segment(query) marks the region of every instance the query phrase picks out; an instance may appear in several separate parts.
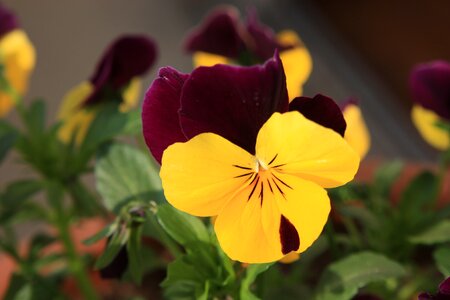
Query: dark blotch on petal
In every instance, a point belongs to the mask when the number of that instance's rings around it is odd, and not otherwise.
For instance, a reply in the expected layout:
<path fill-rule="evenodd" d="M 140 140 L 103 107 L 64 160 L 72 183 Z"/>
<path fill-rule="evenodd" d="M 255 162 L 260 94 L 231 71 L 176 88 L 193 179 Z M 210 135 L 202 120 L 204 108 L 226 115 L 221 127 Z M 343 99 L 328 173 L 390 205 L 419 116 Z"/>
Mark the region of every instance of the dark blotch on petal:
<path fill-rule="evenodd" d="M 340 108 L 332 99 L 323 95 L 319 94 L 313 98 L 305 97 L 297 97 L 290 103 L 289 108 L 290 111 L 298 111 L 303 114 L 306 118 L 319 124 L 323 126 L 331 129 L 338 133 L 342 136 L 344 136 L 346 128 L 346 123 Z"/>
<path fill-rule="evenodd" d="M 145 74 L 151 67 L 156 59 L 157 51 L 156 44 L 148 37 L 141 35 L 128 35 L 119 38 L 110 45 L 102 57 L 93 76 L 89 79 L 95 88 L 93 93 L 85 100 L 85 105 L 89 105 L 101 101 L 105 89 L 111 89 L 117 91 L 129 83 L 132 78 Z"/>
<path fill-rule="evenodd" d="M 294 225 L 283 215 L 281 215 L 280 227 L 279 231 L 280 235 L 280 239 L 282 248 L 282 253 L 286 255 L 287 254 L 293 251 L 297 251 L 299 249 L 300 245 L 300 238 L 296 229 Z"/>
<path fill-rule="evenodd" d="M 200 27 L 195 29 L 189 34 L 185 43 L 185 49 L 189 52 L 194 52 L 201 51 L 233 58 L 237 58 L 241 52 L 246 48 L 239 32 L 239 24 L 238 13 L 235 9 L 228 7 L 215 10 L 207 16 Z"/>
<path fill-rule="evenodd" d="M 248 12 L 246 25 L 247 31 L 251 38 L 249 42 L 251 50 L 258 58 L 264 61 L 270 58 L 273 54 L 277 48 L 280 52 L 289 49 L 295 45 L 290 45 L 284 46 L 278 43 L 275 32 L 269 27 L 261 23 L 260 22 L 257 15 L 256 10 L 253 9 Z"/>
<path fill-rule="evenodd" d="M 180 125 L 178 112 L 180 108 L 180 103 L 181 91 L 185 81 L 188 77 L 188 74 L 183 74 L 172 68 L 167 67 L 159 69 L 159 76 L 152 84 L 146 93 L 143 105 L 142 112 L 143 133 L 146 143 L 156 160 L 161 163 L 162 154 L 165 149 L 172 144 L 178 142 L 183 142 L 187 140 L 182 131 Z"/>
<path fill-rule="evenodd" d="M 100 274 L 101 278 L 106 279 L 120 279 L 128 267 L 128 255 L 127 251 L 126 246 L 123 246 L 117 255 L 112 261 L 109 265 L 101 269 L 100 270 Z"/>
<path fill-rule="evenodd" d="M 180 120 L 182 129 L 187 137 L 191 138 L 201 133 L 210 132 L 220 135 L 251 153 L 255 152 L 256 138 L 260 128 L 274 112 L 286 112 L 288 108 L 288 101 L 285 77 L 283 67 L 278 54 L 261 66 L 243 67 L 224 65 L 218 65 L 211 67 L 201 67 L 194 70 L 183 88 L 181 100 Z"/>
<path fill-rule="evenodd" d="M 0 37 L 9 32 L 17 28 L 19 28 L 19 25 L 18 20 L 14 13 L 13 13 L 1 3 L 0 4 Z"/>
<path fill-rule="evenodd" d="M 433 111 L 444 119 L 450 120 L 450 64 L 444 61 L 435 61 L 430 63 L 417 65 L 411 73 L 409 80 L 410 89 L 414 100 L 416 102 L 425 108 Z"/>

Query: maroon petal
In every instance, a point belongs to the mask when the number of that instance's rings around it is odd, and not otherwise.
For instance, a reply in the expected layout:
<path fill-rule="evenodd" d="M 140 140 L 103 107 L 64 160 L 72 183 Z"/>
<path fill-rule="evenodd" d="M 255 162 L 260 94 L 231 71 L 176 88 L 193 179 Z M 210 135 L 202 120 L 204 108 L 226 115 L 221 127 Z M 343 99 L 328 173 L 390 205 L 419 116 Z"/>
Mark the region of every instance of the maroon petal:
<path fill-rule="evenodd" d="M 425 108 L 432 110 L 444 119 L 450 120 L 450 64 L 444 61 L 435 61 L 430 63 L 417 65 L 411 73 L 409 81 L 410 87 L 414 101 L 415 101 Z"/>
<path fill-rule="evenodd" d="M 238 12 L 232 7 L 223 8 L 217 9 L 210 13 L 199 27 L 194 29 L 188 36 L 185 43 L 185 49 L 189 52 L 201 51 L 233 58 L 237 58 L 241 52 L 246 48 L 239 32 L 239 21 Z"/>
<path fill-rule="evenodd" d="M 113 91 L 117 91 L 129 83 L 133 77 L 140 76 L 147 72 L 153 64 L 157 56 L 156 44 L 148 37 L 141 35 L 127 35 L 119 38 L 110 45 L 102 57 L 95 72 L 90 80 L 96 89 L 85 102 L 86 106 L 98 102 L 102 100 L 102 93 L 104 93 L 106 88 L 112 89 Z"/>
<path fill-rule="evenodd" d="M 427 293 L 423 293 L 425 292 L 422 293 L 418 295 L 418 300 L 433 300 L 434 298 L 431 294 Z"/>
<path fill-rule="evenodd" d="M 319 94 L 313 98 L 305 97 L 297 97 L 290 103 L 289 107 L 289 111 L 298 111 L 304 115 L 308 119 L 333 130 L 340 134 L 342 136 L 344 136 L 346 128 L 346 123 L 340 108 L 332 99 L 323 95 Z"/>
<path fill-rule="evenodd" d="M 0 37 L 9 32 L 19 27 L 19 25 L 17 17 L 10 10 L 0 3 Z"/>
<path fill-rule="evenodd" d="M 444 295 L 449 296 L 449 300 L 450 298 L 450 277 L 449 277 L 441 283 L 439 287 L 439 293 Z"/>
<path fill-rule="evenodd" d="M 210 132 L 218 134 L 243 148 L 251 153 L 254 153 L 257 134 L 260 128 L 274 112 L 286 112 L 288 108 L 288 100 L 284 70 L 277 52 L 274 56 L 263 65 L 245 67 L 222 65 L 218 65 L 211 67 L 202 67 L 195 69 L 184 85 L 181 100 L 180 120 L 183 132 L 189 138 L 204 132 Z"/>
<path fill-rule="evenodd" d="M 283 46 L 278 43 L 275 32 L 269 27 L 261 23 L 258 18 L 257 14 L 255 10 L 249 10 L 247 17 L 247 22 L 246 26 L 247 30 L 251 37 L 251 49 L 254 54 L 263 61 L 269 59 L 273 54 L 276 48 L 277 50 L 282 51 L 293 47 L 295 45 L 289 46 Z"/>
<path fill-rule="evenodd" d="M 152 84 L 146 93 L 143 105 L 142 111 L 143 133 L 146 143 L 156 160 L 160 163 L 164 150 L 173 143 L 179 142 L 187 140 L 182 131 L 179 122 L 178 111 L 180 107 L 180 101 L 181 91 L 185 81 L 188 77 L 188 74 L 183 74 L 172 68 L 166 67 L 159 70 L 159 76 Z"/>

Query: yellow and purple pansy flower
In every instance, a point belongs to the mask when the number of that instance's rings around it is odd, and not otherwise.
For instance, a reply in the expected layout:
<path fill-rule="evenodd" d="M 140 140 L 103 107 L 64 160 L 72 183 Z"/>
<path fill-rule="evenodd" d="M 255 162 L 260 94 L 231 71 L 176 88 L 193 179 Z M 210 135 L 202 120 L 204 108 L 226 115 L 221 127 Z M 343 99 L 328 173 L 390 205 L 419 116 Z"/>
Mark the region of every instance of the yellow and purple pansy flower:
<path fill-rule="evenodd" d="M 27 90 L 29 76 L 34 68 L 35 62 L 35 51 L 25 32 L 20 27 L 17 19 L 14 14 L 0 3 L 0 75 L 1 85 L 8 85 L 0 87 L 0 117 L 4 116 L 11 110 L 15 103 Z"/>
<path fill-rule="evenodd" d="M 76 141 L 79 142 L 83 139 L 90 124 L 102 103 L 115 101 L 120 105 L 119 109 L 123 112 L 129 111 L 137 105 L 141 86 L 139 76 L 143 75 L 151 68 L 155 61 L 157 54 L 156 46 L 152 39 L 143 35 L 125 35 L 115 40 L 107 49 L 100 60 L 94 73 L 88 81 L 83 82 L 68 92 L 65 96 L 62 102 L 59 113 L 59 119 L 64 122 L 59 132 L 59 136 L 61 140 L 67 142 L 71 139 L 73 134 L 76 134 Z"/>
<path fill-rule="evenodd" d="M 145 141 L 156 160 L 161 163 L 161 178 L 166 199 L 175 207 L 195 216 L 217 216 L 214 226 L 219 243 L 227 255 L 234 260 L 250 263 L 259 263 L 275 261 L 292 252 L 302 253 L 318 238 L 327 220 L 330 209 L 330 202 L 325 189 L 342 185 L 353 179 L 359 164 L 359 156 L 344 139 L 346 124 L 340 109 L 333 100 L 320 94 L 313 98 L 299 97 L 289 102 L 282 62 L 277 53 L 263 65 L 245 67 L 219 64 L 211 67 L 199 67 L 189 74 L 183 74 L 170 67 L 160 69 L 159 75 L 146 93 L 142 114 Z"/>
<path fill-rule="evenodd" d="M 225 6 L 214 10 L 208 15 L 200 26 L 191 31 L 186 40 L 185 47 L 188 52 L 193 53 L 194 66 L 211 66 L 219 63 L 224 64 L 234 64 L 246 66 L 262 63 L 271 58 L 276 48 L 284 65 L 289 99 L 302 95 L 302 87 L 310 75 L 312 68 L 312 60 L 309 52 L 297 34 L 291 30 L 284 30 L 277 34 L 270 28 L 259 21 L 255 11 L 249 11 L 246 22 L 242 23 L 239 18 L 239 12 L 233 7 Z"/>
<path fill-rule="evenodd" d="M 410 87 L 414 102 L 412 110 L 412 119 L 415 125 L 422 136 L 430 145 L 440 150 L 447 150 L 450 145 L 450 138 L 449 131 L 440 126 L 450 126 L 450 63 L 443 61 L 434 61 L 429 63 L 417 65 L 411 73 L 409 81 Z"/>

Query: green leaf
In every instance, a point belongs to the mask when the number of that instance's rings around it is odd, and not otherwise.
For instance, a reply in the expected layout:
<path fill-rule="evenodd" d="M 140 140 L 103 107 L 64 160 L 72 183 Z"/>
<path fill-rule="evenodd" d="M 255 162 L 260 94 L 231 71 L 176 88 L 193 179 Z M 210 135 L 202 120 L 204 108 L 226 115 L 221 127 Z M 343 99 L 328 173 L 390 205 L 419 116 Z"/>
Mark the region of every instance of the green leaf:
<path fill-rule="evenodd" d="M 214 296 L 219 291 L 223 293 L 229 283 L 229 278 L 235 275 L 229 273 L 228 268 L 224 266 L 223 261 L 215 245 L 198 241 L 191 242 L 186 245 L 187 253 L 179 257 L 168 266 L 166 278 L 161 285 L 164 289 L 164 295 L 169 299 L 197 299 L 206 295 Z"/>
<path fill-rule="evenodd" d="M 115 232 L 117 228 L 117 224 L 115 223 L 111 223 L 113 224 L 110 224 L 94 235 L 87 239 L 83 241 L 83 244 L 88 245 L 92 245 L 105 238 L 110 236 L 111 235 Z"/>
<path fill-rule="evenodd" d="M 444 220 L 419 234 L 413 236 L 409 238 L 409 242 L 416 244 L 423 244 L 430 245 L 448 242 L 450 241 L 450 220 Z"/>
<path fill-rule="evenodd" d="M 14 145 L 18 137 L 18 132 L 13 128 L 2 121 L 0 121 L 0 164 L 6 156 L 9 151 Z"/>
<path fill-rule="evenodd" d="M 122 130 L 121 134 L 128 135 L 142 135 L 142 124 L 141 111 L 131 111 L 127 113 L 126 114 L 127 119 L 124 127 Z"/>
<path fill-rule="evenodd" d="M 40 133 L 44 132 L 46 123 L 45 119 L 46 117 L 46 104 L 44 100 L 39 99 L 32 102 L 26 113 L 26 118 L 24 118 L 24 121 L 30 134 L 35 134 L 40 135 Z"/>
<path fill-rule="evenodd" d="M 384 256 L 379 254 L 368 252 L 361 252 L 347 257 L 331 264 L 325 271 L 319 283 L 319 287 L 317 295 L 317 300 L 349 300 L 357 293 L 359 288 L 363 287 L 368 284 L 373 282 L 385 280 L 390 278 L 403 276 L 405 272 L 404 268 L 396 262 L 391 260 Z"/>
<path fill-rule="evenodd" d="M 125 245 L 127 242 L 129 235 L 127 231 L 123 231 L 125 232 L 116 232 L 108 243 L 105 250 L 102 254 L 97 260 L 95 264 L 95 268 L 97 269 L 101 269 L 109 265 L 114 259 Z"/>
<path fill-rule="evenodd" d="M 158 206 L 156 214 L 157 220 L 167 233 L 176 241 L 182 245 L 185 245 L 189 242 L 197 240 L 208 242 L 210 241 L 208 230 L 201 220 L 197 217 L 187 214 L 176 209 L 172 206 L 168 204 L 163 204 Z"/>
<path fill-rule="evenodd" d="M 151 161 L 150 157 L 139 150 L 128 145 L 122 144 L 112 144 L 107 150 L 99 159 L 95 167 L 95 173 L 98 191 L 102 197 L 105 205 L 108 209 L 117 213 L 121 207 L 131 201 L 140 200 L 146 202 L 153 200 L 159 200 L 161 188 L 161 184 L 158 173 Z"/>
<path fill-rule="evenodd" d="M 118 111 L 117 105 L 103 105 L 96 115 L 88 130 L 81 146 L 81 151 L 88 151 L 92 149 L 96 149 L 99 145 L 111 139 L 117 135 L 121 133 L 127 123 L 127 115 L 122 113 Z"/>
<path fill-rule="evenodd" d="M 440 247 L 434 251 L 433 256 L 436 264 L 439 270 L 444 276 L 445 277 L 449 277 L 450 275 L 450 247 L 442 246 Z"/>
<path fill-rule="evenodd" d="M 29 200 L 28 199 L 43 188 L 42 182 L 36 180 L 26 179 L 24 180 L 16 181 L 8 186 L 4 192 L 2 196 L 2 205 L 13 206 L 17 207 L 22 205 L 23 201 Z"/>
<path fill-rule="evenodd" d="M 379 168 L 376 172 L 374 178 L 374 186 L 376 189 L 378 194 L 382 196 L 388 196 L 392 186 L 400 175 L 403 169 L 404 165 L 401 161 L 395 161 L 384 165 Z"/>
<path fill-rule="evenodd" d="M 128 240 L 127 246 L 127 250 L 129 263 L 129 269 L 134 282 L 139 285 L 141 284 L 143 269 L 142 257 L 141 248 L 141 237 L 142 227 L 138 226 L 130 229 L 130 236 Z"/>
<path fill-rule="evenodd" d="M 417 217 L 417 213 L 421 212 L 421 211 L 425 206 L 434 204 L 434 200 L 436 190 L 438 183 L 437 177 L 433 173 L 426 171 L 421 173 L 413 179 L 403 193 L 399 205 L 399 209 L 403 214 L 407 213 L 411 214 L 411 217 Z"/>
<path fill-rule="evenodd" d="M 253 264 L 249 266 L 246 270 L 246 274 L 241 283 L 240 292 L 240 299 L 243 300 L 258 300 L 259 298 L 252 293 L 251 290 L 251 284 L 255 281 L 257 276 L 262 273 L 266 271 L 273 263 L 268 263 L 266 264 Z"/>

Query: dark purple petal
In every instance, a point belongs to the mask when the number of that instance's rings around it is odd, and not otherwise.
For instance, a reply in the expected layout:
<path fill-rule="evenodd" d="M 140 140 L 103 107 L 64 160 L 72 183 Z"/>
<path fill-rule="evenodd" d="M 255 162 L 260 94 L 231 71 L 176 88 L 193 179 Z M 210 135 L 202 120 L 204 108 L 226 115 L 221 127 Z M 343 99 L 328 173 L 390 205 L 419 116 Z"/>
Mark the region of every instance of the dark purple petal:
<path fill-rule="evenodd" d="M 19 25 L 17 17 L 7 8 L 2 4 L 0 2 L 0 37 L 9 32 L 19 27 Z"/>
<path fill-rule="evenodd" d="M 411 73 L 409 83 L 414 101 L 416 102 L 425 108 L 433 111 L 444 119 L 450 120 L 450 64 L 444 61 L 435 61 L 430 63 L 417 65 Z"/>
<path fill-rule="evenodd" d="M 201 51 L 233 58 L 237 58 L 241 52 L 246 48 L 240 34 L 238 12 L 231 7 L 226 7 L 215 10 L 209 14 L 199 27 L 194 29 L 188 36 L 185 43 L 185 49 L 189 52 L 194 52 Z"/>
<path fill-rule="evenodd" d="M 274 112 L 286 112 L 288 108 L 288 99 L 284 72 L 282 64 L 277 53 L 263 65 L 244 67 L 224 65 L 218 65 L 211 67 L 201 67 L 194 70 L 184 85 L 181 100 L 180 119 L 182 130 L 189 139 L 203 132 L 210 132 L 218 134 L 251 153 L 255 152 L 256 137 L 260 128 Z"/>
<path fill-rule="evenodd" d="M 259 58 L 264 61 L 270 58 L 273 54 L 276 48 L 281 52 L 282 51 L 293 47 L 295 45 L 284 46 L 278 43 L 275 32 L 269 27 L 261 23 L 260 22 L 257 15 L 255 10 L 249 10 L 247 17 L 247 22 L 246 27 L 248 32 L 251 37 L 250 46 L 252 52 Z"/>
<path fill-rule="evenodd" d="M 346 123 L 340 108 L 332 99 L 323 95 L 319 94 L 313 98 L 305 97 L 297 97 L 290 103 L 289 107 L 289 111 L 298 111 L 303 114 L 306 118 L 319 124 L 323 126 L 331 129 L 338 133 L 342 136 L 344 136 L 346 128 Z"/>
<path fill-rule="evenodd" d="M 441 283 L 439 287 L 439 290 L 440 294 L 447 295 L 445 296 L 450 296 L 450 277 L 449 277 Z"/>
<path fill-rule="evenodd" d="M 167 147 L 176 142 L 181 142 L 187 140 L 181 130 L 178 112 L 180 108 L 180 103 L 181 91 L 185 81 L 188 77 L 188 74 L 183 74 L 172 68 L 166 67 L 159 70 L 158 78 L 154 80 L 152 84 L 146 93 L 143 105 L 142 111 L 143 133 L 146 143 L 156 160 L 160 163 L 163 152 Z"/>
<path fill-rule="evenodd" d="M 156 44 L 148 37 L 141 35 L 127 35 L 119 38 L 110 45 L 102 57 L 93 76 L 89 79 L 95 88 L 93 93 L 85 100 L 85 105 L 89 105 L 101 101 L 103 97 L 101 97 L 107 88 L 117 91 L 127 85 L 133 77 L 140 76 L 146 73 L 152 66 L 156 58 L 157 53 Z"/>
<path fill-rule="evenodd" d="M 354 300 L 381 300 L 381 298 L 375 295 L 366 293 L 364 294 L 359 294 L 353 298 L 351 299 Z"/>

